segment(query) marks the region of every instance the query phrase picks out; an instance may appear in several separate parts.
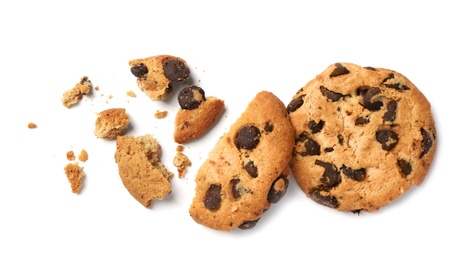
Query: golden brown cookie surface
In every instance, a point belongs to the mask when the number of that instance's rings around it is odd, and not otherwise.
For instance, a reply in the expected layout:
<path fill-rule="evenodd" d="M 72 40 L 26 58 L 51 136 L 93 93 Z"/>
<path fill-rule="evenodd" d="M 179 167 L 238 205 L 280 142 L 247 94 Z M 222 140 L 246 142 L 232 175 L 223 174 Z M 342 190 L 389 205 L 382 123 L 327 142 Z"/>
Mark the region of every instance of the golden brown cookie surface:
<path fill-rule="evenodd" d="M 401 74 L 388 69 L 364 67 L 349 63 L 337 63 L 331 65 L 296 93 L 287 108 L 293 125 L 296 130 L 296 145 L 290 165 L 294 176 L 301 189 L 313 200 L 323 205 L 342 211 L 376 211 L 409 190 L 412 185 L 420 185 L 428 172 L 436 150 L 436 131 L 429 102 L 416 86 Z"/>
<path fill-rule="evenodd" d="M 238 228 L 246 229 L 253 227 L 269 207 L 280 200 L 286 192 L 290 173 L 288 167 L 294 145 L 294 129 L 289 121 L 285 105 L 273 94 L 265 90 L 256 95 L 239 118 L 233 124 L 230 129 L 218 142 L 209 154 L 207 159 L 200 168 L 196 176 L 196 185 L 195 196 L 189 211 L 193 219 L 198 223 L 217 230 L 228 231 Z"/>

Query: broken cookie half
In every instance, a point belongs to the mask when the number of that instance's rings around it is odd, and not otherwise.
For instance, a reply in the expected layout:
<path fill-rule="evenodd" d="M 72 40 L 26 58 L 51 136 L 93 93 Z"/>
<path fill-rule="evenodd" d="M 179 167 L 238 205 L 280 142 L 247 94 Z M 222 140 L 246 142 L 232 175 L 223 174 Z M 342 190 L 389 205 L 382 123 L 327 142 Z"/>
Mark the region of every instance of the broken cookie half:
<path fill-rule="evenodd" d="M 153 200 L 161 200 L 172 191 L 170 180 L 173 176 L 173 173 L 168 171 L 160 160 L 161 152 L 161 147 L 157 141 L 151 134 L 137 137 L 133 136 L 118 136 L 116 142 L 115 160 L 118 166 L 119 174 L 124 186 L 134 198 L 146 208 L 150 208 Z"/>

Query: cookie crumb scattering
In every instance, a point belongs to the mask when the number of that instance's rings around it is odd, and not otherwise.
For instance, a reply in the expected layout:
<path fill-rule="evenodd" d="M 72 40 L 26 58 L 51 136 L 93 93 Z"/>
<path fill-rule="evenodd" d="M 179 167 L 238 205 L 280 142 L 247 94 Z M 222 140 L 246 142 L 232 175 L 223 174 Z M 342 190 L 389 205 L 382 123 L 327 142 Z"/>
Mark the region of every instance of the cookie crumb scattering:
<path fill-rule="evenodd" d="M 82 162 L 86 162 L 88 159 L 88 152 L 84 149 L 83 148 L 78 156 L 78 160 L 80 160 Z"/>
<path fill-rule="evenodd" d="M 80 101 L 84 95 L 88 94 L 92 86 L 91 82 L 87 76 L 83 76 L 79 82 L 72 88 L 64 92 L 61 100 L 63 105 L 68 108 L 69 108 Z"/>
<path fill-rule="evenodd" d="M 130 90 L 128 91 L 127 91 L 126 95 L 130 97 L 136 97 L 137 96 L 134 91 Z"/>
<path fill-rule="evenodd" d="M 130 123 L 130 119 L 126 112 L 125 108 L 112 108 L 103 111 L 99 113 L 95 123 L 95 128 L 94 132 L 96 137 L 106 139 L 115 139 L 119 135 L 123 135 L 127 128 Z"/>
<path fill-rule="evenodd" d="M 154 115 L 156 117 L 154 118 L 160 119 L 165 118 L 167 116 L 168 112 L 168 111 L 161 110 L 157 110 Z"/>
<path fill-rule="evenodd" d="M 33 129 L 37 128 L 37 124 L 33 123 L 34 122 L 30 122 L 29 121 L 28 126 L 29 129 Z"/>
<path fill-rule="evenodd" d="M 81 189 L 83 185 L 83 176 L 84 178 L 83 167 L 78 166 L 78 162 L 74 163 L 69 163 L 64 167 L 64 171 L 71 187 L 71 191 L 74 193 L 78 193 Z"/>
<path fill-rule="evenodd" d="M 75 156 L 74 152 L 71 150 L 67 152 L 66 155 L 67 160 L 71 161 L 75 160 L 76 157 Z"/>
<path fill-rule="evenodd" d="M 174 166 L 177 167 L 178 172 L 178 176 L 181 180 L 182 179 L 187 170 L 187 167 L 192 165 L 190 164 L 192 164 L 190 159 L 184 154 L 181 152 L 177 152 L 177 153 L 174 158 L 173 163 Z"/>

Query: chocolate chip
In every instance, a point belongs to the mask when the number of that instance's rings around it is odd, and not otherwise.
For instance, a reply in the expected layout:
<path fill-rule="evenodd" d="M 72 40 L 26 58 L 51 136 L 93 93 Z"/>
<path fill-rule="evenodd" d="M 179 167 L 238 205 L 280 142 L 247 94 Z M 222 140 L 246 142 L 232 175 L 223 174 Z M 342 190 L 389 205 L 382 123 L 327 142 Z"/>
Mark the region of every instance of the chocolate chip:
<path fill-rule="evenodd" d="M 404 176 L 408 176 L 412 171 L 412 169 L 411 164 L 407 161 L 403 159 L 398 159 L 397 162 L 398 166 L 400 167 L 401 171 L 404 175 Z"/>
<path fill-rule="evenodd" d="M 421 158 L 426 154 L 428 153 L 431 148 L 433 144 L 433 141 L 430 135 L 425 129 L 421 128 L 422 140 L 421 144 L 422 150 L 422 151 L 419 158 Z"/>
<path fill-rule="evenodd" d="M 358 117 L 355 121 L 355 125 L 361 125 L 368 124 L 370 121 L 369 116 L 364 116 L 366 117 Z"/>
<path fill-rule="evenodd" d="M 343 145 L 344 141 L 344 137 L 340 134 L 336 136 L 338 137 L 337 138 L 340 145 Z"/>
<path fill-rule="evenodd" d="M 340 173 L 335 165 L 334 165 L 330 163 L 318 160 L 317 161 L 316 159 L 315 164 L 324 168 L 325 170 L 320 180 L 325 187 L 333 187 L 337 185 L 341 182 L 341 178 Z"/>
<path fill-rule="evenodd" d="M 389 88 L 395 89 L 398 90 L 407 90 L 411 89 L 409 87 L 398 82 L 390 83 L 385 83 L 388 81 L 395 78 L 395 77 L 394 73 L 390 73 L 387 78 L 384 79 L 382 83 L 383 83 L 383 85 Z"/>
<path fill-rule="evenodd" d="M 343 75 L 350 73 L 350 71 L 340 63 L 335 63 L 336 68 L 334 69 L 330 75 L 330 77 L 335 77 Z"/>
<path fill-rule="evenodd" d="M 296 139 L 296 143 L 300 143 L 303 150 L 301 151 L 297 151 L 297 153 L 304 157 L 305 156 L 309 156 L 320 155 L 320 146 L 317 142 L 310 138 L 304 133 L 303 133 L 297 138 Z"/>
<path fill-rule="evenodd" d="M 148 68 L 142 62 L 131 67 L 131 73 L 136 77 L 141 77 L 148 73 Z"/>
<path fill-rule="evenodd" d="M 163 65 L 164 75 L 171 81 L 182 81 L 188 78 L 190 73 L 189 69 L 186 65 L 186 64 L 179 60 L 167 60 Z"/>
<path fill-rule="evenodd" d="M 370 87 L 366 86 L 361 86 L 357 88 L 355 92 L 357 96 L 364 96 L 370 89 Z"/>
<path fill-rule="evenodd" d="M 271 123 L 270 122 L 266 122 L 265 126 L 264 127 L 264 131 L 268 132 L 269 133 L 273 131 L 274 127 L 275 126 Z"/>
<path fill-rule="evenodd" d="M 363 67 L 368 70 L 376 71 L 376 68 L 369 66 L 365 66 L 367 67 Z"/>
<path fill-rule="evenodd" d="M 220 195 L 221 189 L 221 185 L 215 184 L 211 184 L 209 188 L 206 193 L 204 201 L 204 205 L 207 209 L 211 210 L 215 210 L 219 208 L 221 201 L 221 193 Z"/>
<path fill-rule="evenodd" d="M 242 229 L 243 230 L 251 229 L 252 228 L 256 225 L 259 220 L 260 219 L 255 219 L 257 220 L 246 221 L 239 226 L 238 228 Z"/>
<path fill-rule="evenodd" d="M 283 176 L 278 177 L 273 183 L 268 194 L 268 201 L 271 203 L 277 203 L 285 194 L 287 190 L 289 184 L 288 180 L 285 176 L 281 175 Z"/>
<path fill-rule="evenodd" d="M 395 120 L 396 116 L 397 102 L 393 100 L 389 102 L 387 106 L 387 110 L 384 115 L 384 120 L 387 121 L 392 122 Z"/>
<path fill-rule="evenodd" d="M 239 189 L 238 190 L 237 185 L 240 181 L 240 179 L 232 179 L 230 182 L 230 184 L 232 188 L 232 192 L 233 196 L 235 199 L 239 199 L 241 195 Z"/>
<path fill-rule="evenodd" d="M 245 169 L 251 177 L 255 178 L 258 177 L 258 170 L 257 166 L 255 166 L 254 162 L 250 160 L 250 161 L 246 163 L 244 167 Z"/>
<path fill-rule="evenodd" d="M 319 120 L 319 122 L 315 122 L 314 120 L 310 120 L 308 123 L 308 127 L 311 131 L 313 134 L 317 133 L 321 131 L 323 127 L 325 122 L 323 120 Z"/>
<path fill-rule="evenodd" d="M 352 168 L 346 167 L 344 164 L 341 168 L 342 173 L 349 178 L 358 181 L 363 181 L 366 177 L 366 170 L 363 168 L 358 169 L 354 170 Z"/>
<path fill-rule="evenodd" d="M 323 86 L 320 86 L 320 90 L 322 95 L 326 97 L 328 99 L 334 102 L 335 102 L 339 100 L 344 96 L 343 94 L 332 91 Z"/>
<path fill-rule="evenodd" d="M 288 105 L 287 108 L 288 113 L 290 113 L 294 112 L 303 105 L 304 102 L 303 99 L 305 95 L 302 95 L 292 100 L 291 101 Z"/>
<path fill-rule="evenodd" d="M 381 91 L 379 88 L 375 87 L 371 88 L 364 94 L 364 107 L 371 111 L 376 111 L 380 109 L 383 104 L 381 101 L 373 101 L 374 97 L 380 93 Z"/>
<path fill-rule="evenodd" d="M 334 148 L 332 147 L 328 147 L 323 150 L 326 152 L 330 152 L 334 151 Z"/>
<path fill-rule="evenodd" d="M 191 86 L 186 87 L 181 90 L 178 96 L 178 102 L 180 106 L 182 109 L 191 110 L 198 108 L 202 102 L 206 100 L 205 95 L 205 93 L 203 89 L 195 85 L 191 85 Z"/>
<path fill-rule="evenodd" d="M 236 139 L 236 145 L 238 148 L 247 149 L 251 149 L 255 148 L 258 144 L 260 140 L 260 131 L 256 126 L 246 125 L 241 128 L 238 133 Z"/>
<path fill-rule="evenodd" d="M 333 208 L 338 208 L 339 204 L 337 199 L 333 196 L 325 195 L 321 194 L 322 189 L 314 189 L 309 193 L 309 197 L 315 202 L 328 207 Z"/>
<path fill-rule="evenodd" d="M 380 130 L 376 132 L 376 140 L 382 145 L 382 149 L 388 151 L 394 147 L 397 143 L 398 141 L 398 137 L 396 133 L 394 131 L 390 130 Z"/>

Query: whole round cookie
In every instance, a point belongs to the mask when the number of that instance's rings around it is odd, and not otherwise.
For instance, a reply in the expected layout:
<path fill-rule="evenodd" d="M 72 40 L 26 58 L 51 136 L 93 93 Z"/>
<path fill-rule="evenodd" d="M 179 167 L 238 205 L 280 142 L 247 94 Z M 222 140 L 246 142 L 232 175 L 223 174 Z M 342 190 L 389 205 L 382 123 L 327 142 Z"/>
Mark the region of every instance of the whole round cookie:
<path fill-rule="evenodd" d="M 376 211 L 409 190 L 412 185 L 420 185 L 429 171 L 436 149 L 436 131 L 430 104 L 426 98 L 415 85 L 404 76 L 392 70 L 381 68 L 363 67 L 349 63 L 336 63 L 329 66 L 295 94 L 287 109 L 292 123 L 296 131 L 296 143 L 290 165 L 294 178 L 305 194 L 317 203 L 342 211 Z"/>

